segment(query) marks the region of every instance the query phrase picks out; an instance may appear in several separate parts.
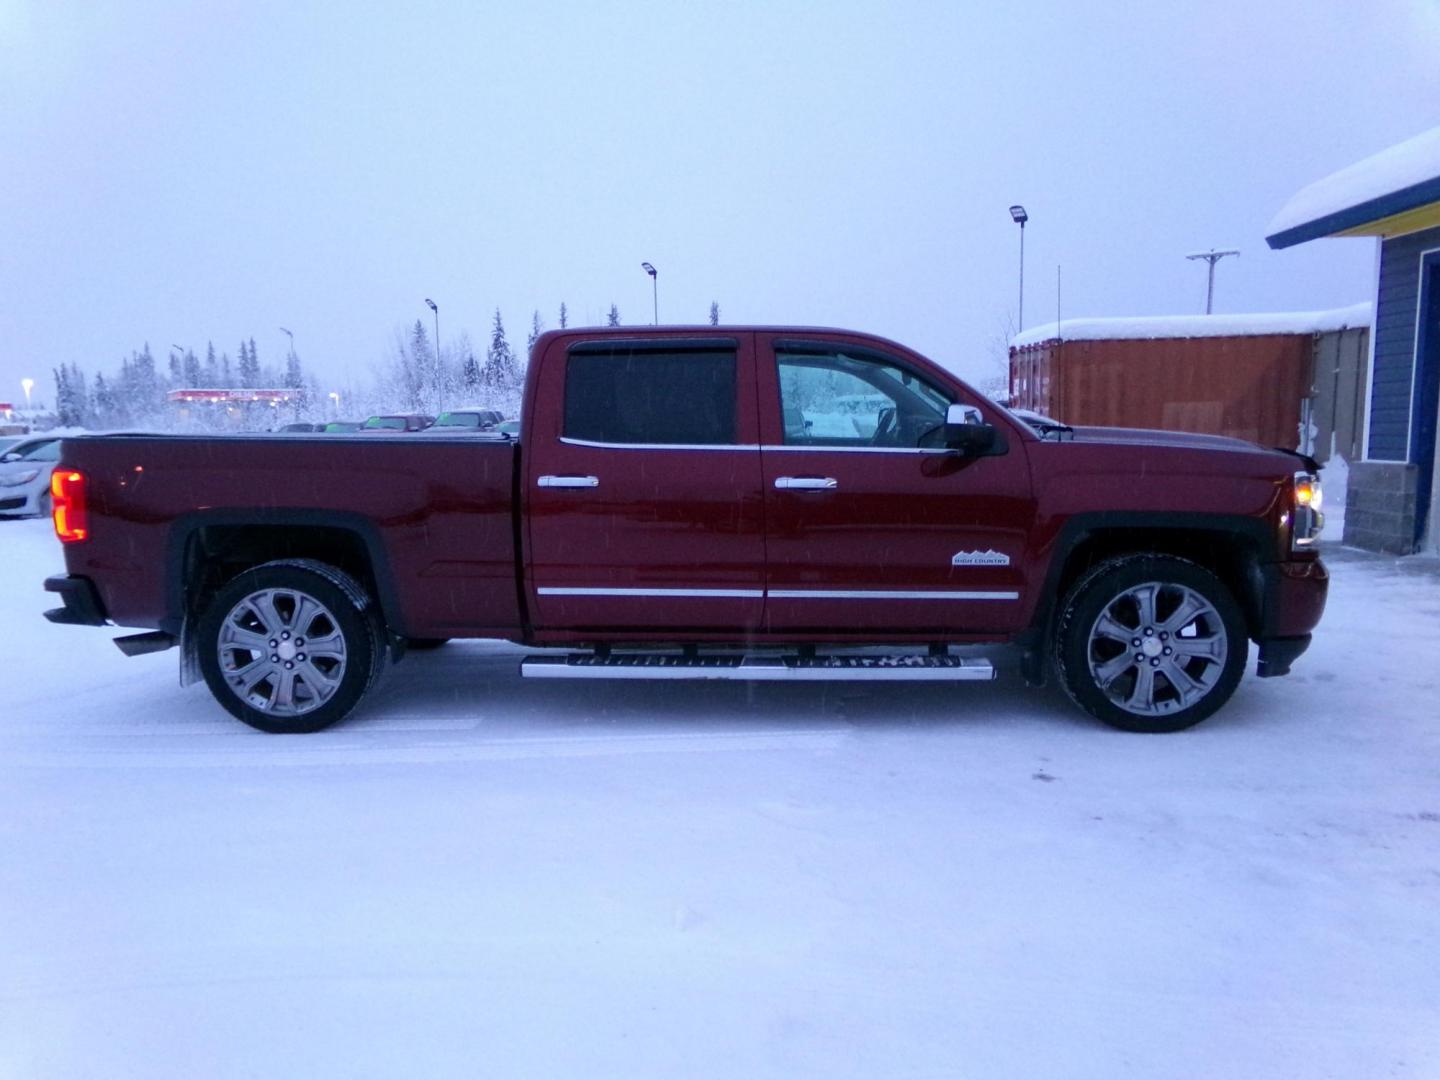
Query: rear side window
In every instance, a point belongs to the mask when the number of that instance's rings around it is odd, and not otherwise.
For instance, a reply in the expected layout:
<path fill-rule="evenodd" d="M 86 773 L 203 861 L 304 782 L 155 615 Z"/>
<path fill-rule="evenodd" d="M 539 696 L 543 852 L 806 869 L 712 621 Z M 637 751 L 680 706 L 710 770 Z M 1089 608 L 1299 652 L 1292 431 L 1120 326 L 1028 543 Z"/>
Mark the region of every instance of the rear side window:
<path fill-rule="evenodd" d="M 736 356 L 734 350 L 668 351 L 615 349 L 604 351 L 572 352 L 567 361 L 563 436 L 602 443 L 728 445 L 736 442 Z"/>

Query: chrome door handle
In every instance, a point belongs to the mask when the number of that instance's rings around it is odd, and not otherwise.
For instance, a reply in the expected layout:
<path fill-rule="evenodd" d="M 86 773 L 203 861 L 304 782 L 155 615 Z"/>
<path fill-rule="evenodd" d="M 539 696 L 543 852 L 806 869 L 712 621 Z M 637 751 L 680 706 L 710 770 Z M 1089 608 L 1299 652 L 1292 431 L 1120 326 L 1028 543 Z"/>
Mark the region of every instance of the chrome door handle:
<path fill-rule="evenodd" d="M 833 490 L 838 488 L 838 483 L 836 479 L 827 477 L 795 477 L 783 476 L 776 478 L 774 487 L 781 490 Z"/>
<path fill-rule="evenodd" d="M 568 475 L 564 476 L 550 475 L 541 475 L 537 481 L 537 486 L 544 488 L 595 488 L 599 486 L 599 479 L 594 476 L 582 476 Z"/>

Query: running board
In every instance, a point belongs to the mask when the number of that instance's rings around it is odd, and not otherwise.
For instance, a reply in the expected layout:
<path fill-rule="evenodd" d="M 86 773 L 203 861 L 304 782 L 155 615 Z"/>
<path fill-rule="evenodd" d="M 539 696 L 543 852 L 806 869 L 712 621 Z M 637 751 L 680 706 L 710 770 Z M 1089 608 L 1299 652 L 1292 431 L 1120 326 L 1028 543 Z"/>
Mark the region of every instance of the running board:
<path fill-rule="evenodd" d="M 720 679 L 744 681 L 986 681 L 996 677 L 992 663 L 982 658 L 918 655 L 857 655 L 812 657 L 719 655 L 701 656 L 630 654 L 599 656 L 591 654 L 571 654 L 567 656 L 533 656 L 522 660 L 521 675 L 530 678 L 571 679 Z"/>

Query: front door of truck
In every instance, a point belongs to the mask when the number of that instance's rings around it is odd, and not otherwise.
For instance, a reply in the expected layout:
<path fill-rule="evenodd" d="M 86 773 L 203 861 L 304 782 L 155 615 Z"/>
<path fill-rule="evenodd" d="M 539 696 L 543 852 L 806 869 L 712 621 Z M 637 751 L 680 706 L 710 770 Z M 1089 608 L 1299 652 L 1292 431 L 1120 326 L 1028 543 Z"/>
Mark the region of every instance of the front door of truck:
<path fill-rule="evenodd" d="M 758 392 L 761 410 L 764 487 L 767 504 L 767 629 L 834 640 L 859 634 L 990 634 L 1018 629 L 1025 599 L 1024 554 L 1034 506 L 1023 446 L 1011 432 L 1004 453 L 967 459 L 943 448 L 943 424 L 949 403 L 978 404 L 987 419 L 998 419 L 987 402 L 962 398 L 954 386 L 897 351 L 894 356 L 858 342 L 807 340 L 757 333 Z"/>
<path fill-rule="evenodd" d="M 532 621 L 540 633 L 570 636 L 637 629 L 652 632 L 744 634 L 759 627 L 763 609 L 764 535 L 752 333 L 628 339 L 611 334 L 561 336 L 549 342 L 535 386 L 531 426 L 521 441 Z"/>

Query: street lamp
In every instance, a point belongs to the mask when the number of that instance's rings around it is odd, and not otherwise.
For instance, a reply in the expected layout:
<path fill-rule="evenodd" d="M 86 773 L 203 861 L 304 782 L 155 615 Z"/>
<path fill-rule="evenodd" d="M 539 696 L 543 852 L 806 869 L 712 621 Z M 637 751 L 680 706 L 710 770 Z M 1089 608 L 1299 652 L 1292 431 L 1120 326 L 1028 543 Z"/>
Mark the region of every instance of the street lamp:
<path fill-rule="evenodd" d="M 285 327 L 279 327 L 280 331 L 286 334 L 289 339 L 289 355 L 294 355 L 294 334 Z"/>
<path fill-rule="evenodd" d="M 1025 225 L 1028 220 L 1028 214 L 1023 205 L 1011 205 L 1009 211 L 1013 221 L 1020 226 L 1020 258 L 1019 281 L 1019 308 L 1017 322 L 1017 331 L 1023 330 L 1024 239 L 1024 231 Z"/>
<path fill-rule="evenodd" d="M 330 392 L 328 396 L 331 401 L 335 416 L 338 420 L 339 414 L 339 406 L 340 396 L 338 392 Z"/>
<path fill-rule="evenodd" d="M 26 377 L 21 380 L 22 389 L 25 395 L 27 412 L 31 407 L 31 394 L 36 381 L 32 378 Z"/>
<path fill-rule="evenodd" d="M 655 267 L 649 262 L 642 262 L 642 267 L 652 280 L 652 288 L 654 308 L 653 324 L 658 326 L 658 273 Z"/>
<path fill-rule="evenodd" d="M 431 298 L 426 298 L 425 302 L 434 314 L 435 326 L 435 364 L 437 380 L 437 412 L 443 411 L 444 382 L 440 356 L 440 337 L 438 315 L 438 306 Z"/>

